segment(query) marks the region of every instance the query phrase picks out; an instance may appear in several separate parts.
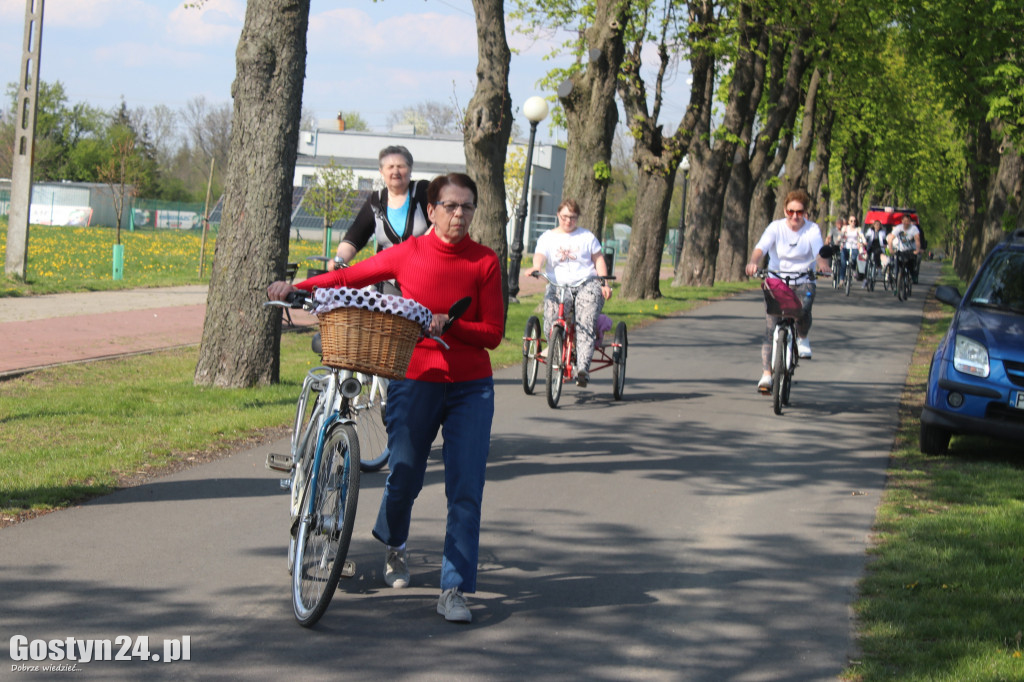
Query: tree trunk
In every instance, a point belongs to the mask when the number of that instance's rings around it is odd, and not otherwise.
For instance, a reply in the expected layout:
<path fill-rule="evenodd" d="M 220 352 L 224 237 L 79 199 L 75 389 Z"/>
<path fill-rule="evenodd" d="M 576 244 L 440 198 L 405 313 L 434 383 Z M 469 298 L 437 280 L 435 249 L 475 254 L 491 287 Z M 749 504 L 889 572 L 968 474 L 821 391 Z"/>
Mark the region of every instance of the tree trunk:
<path fill-rule="evenodd" d="M 814 148 L 814 125 L 817 96 L 821 78 L 820 69 L 815 68 L 809 82 L 804 100 L 804 110 L 798 146 L 791 148 L 787 156 L 785 166 L 785 172 L 779 187 L 778 196 L 781 200 L 792 190 L 807 187 L 811 154 Z M 812 206 L 808 207 L 809 214 L 815 215 L 814 200 L 812 196 Z"/>
<path fill-rule="evenodd" d="M 236 54 L 237 75 L 231 89 L 234 103 L 229 165 L 225 189 L 223 217 L 216 247 L 201 345 L 194 380 L 198 386 L 245 387 L 278 381 L 281 312 L 262 307 L 269 283 L 283 278 L 287 260 L 292 187 L 297 148 L 305 62 L 309 0 L 249 0 Z"/>
<path fill-rule="evenodd" d="M 471 237 L 495 251 L 501 264 L 503 296 L 506 309 L 508 305 L 508 284 L 507 280 L 508 248 L 505 230 L 508 220 L 504 182 L 504 166 L 512 125 L 511 99 L 508 90 L 508 80 L 510 53 L 506 38 L 503 4 L 500 0 L 473 0 L 476 19 L 478 48 L 477 87 L 465 113 L 464 145 L 467 172 L 478 185 L 478 206 L 471 228 Z"/>
<path fill-rule="evenodd" d="M 1004 137 L 998 167 L 989 186 L 987 209 L 985 215 L 982 246 L 980 254 L 983 258 L 999 241 L 1005 240 L 1007 228 L 1013 229 L 1019 224 L 1022 212 L 1021 199 L 1024 186 L 1024 160 L 1008 138 Z"/>
<path fill-rule="evenodd" d="M 676 168 L 674 163 L 669 171 L 661 173 L 640 173 L 637 185 L 637 195 L 627 261 L 621 291 L 622 298 L 630 300 L 660 298 L 660 273 L 662 257 L 666 236 L 665 221 L 670 203 Z"/>
<path fill-rule="evenodd" d="M 829 214 L 831 198 L 827 180 L 831 154 L 831 144 L 832 130 L 835 118 L 835 112 L 831 106 L 826 105 L 821 121 L 817 128 L 816 136 L 814 168 L 809 171 L 807 191 L 812 200 L 812 204 L 815 208 L 815 213 L 808 213 L 821 227 L 828 224 L 824 221 Z M 859 214 L 859 210 L 855 210 L 852 203 L 855 192 L 851 191 L 850 203 L 846 206 L 846 214 Z M 850 173 L 849 181 L 855 182 L 857 177 L 854 173 Z M 848 180 L 844 174 L 844 183 Z M 844 200 L 846 195 L 844 191 Z"/>
<path fill-rule="evenodd" d="M 619 113 L 615 101 L 616 83 L 624 54 L 623 30 L 630 5 L 630 0 L 598 0 L 594 22 L 586 32 L 586 43 L 590 48 L 591 59 L 583 69 L 574 74 L 559 87 L 559 99 L 565 114 L 568 139 L 563 187 L 563 197 L 576 199 L 582 209 L 578 224 L 588 229 L 602 239 L 607 190 L 610 179 L 611 149 Z"/>
<path fill-rule="evenodd" d="M 744 270 L 748 255 L 748 225 L 753 184 L 749 166 L 749 159 L 744 150 L 738 150 L 729 179 L 723 209 L 721 235 L 715 271 L 717 281 L 735 282 L 740 281 L 746 276 Z"/>
<path fill-rule="evenodd" d="M 984 212 L 989 202 L 987 194 L 993 171 L 999 164 L 999 155 L 993 140 L 993 131 L 990 123 L 984 121 L 984 117 L 976 112 L 970 120 L 979 121 L 972 129 L 968 129 L 965 141 L 965 148 L 973 152 L 973 158 L 969 158 L 964 184 L 962 204 L 964 224 L 964 235 L 954 260 L 954 265 L 958 276 L 967 281 L 973 276 L 986 253 L 984 249 L 985 239 Z"/>
<path fill-rule="evenodd" d="M 765 88 L 766 64 L 769 53 L 769 31 L 762 30 L 753 65 L 753 85 L 748 105 L 749 109 L 736 151 L 724 199 L 719 250 L 715 269 L 717 281 L 737 282 L 745 278 L 744 268 L 748 257 L 748 230 L 751 195 L 753 190 L 753 179 L 750 168 L 751 142 L 756 114 Z"/>

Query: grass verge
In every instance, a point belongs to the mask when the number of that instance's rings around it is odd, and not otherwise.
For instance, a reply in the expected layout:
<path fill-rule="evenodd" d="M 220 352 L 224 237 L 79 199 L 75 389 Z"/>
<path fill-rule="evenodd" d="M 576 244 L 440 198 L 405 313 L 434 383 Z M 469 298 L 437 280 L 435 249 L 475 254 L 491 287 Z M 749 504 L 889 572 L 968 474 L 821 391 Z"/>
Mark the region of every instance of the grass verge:
<path fill-rule="evenodd" d="M 918 450 L 919 421 L 931 356 L 949 325 L 952 311 L 929 296 L 921 329 L 901 403 L 899 428 L 892 453 L 886 490 L 876 518 L 871 559 L 854 606 L 862 656 L 844 671 L 843 680 L 901 680 L 905 681 L 1024 680 L 1024 553 L 1019 540 L 1024 536 L 1024 469 L 1021 465 L 1019 445 L 972 437 L 953 437 L 946 457 L 925 456 Z M 963 286 L 946 267 L 941 283 Z"/>

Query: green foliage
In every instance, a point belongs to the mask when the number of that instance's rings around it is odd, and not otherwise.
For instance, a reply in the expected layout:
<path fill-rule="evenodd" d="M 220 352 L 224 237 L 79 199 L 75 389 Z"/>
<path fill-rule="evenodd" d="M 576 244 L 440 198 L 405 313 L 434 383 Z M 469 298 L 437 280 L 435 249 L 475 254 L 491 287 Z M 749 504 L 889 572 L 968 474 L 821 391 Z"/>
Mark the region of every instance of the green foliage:
<path fill-rule="evenodd" d="M 605 161 L 596 162 L 593 167 L 595 179 L 603 183 L 608 183 L 611 179 L 612 175 L 610 166 Z"/>

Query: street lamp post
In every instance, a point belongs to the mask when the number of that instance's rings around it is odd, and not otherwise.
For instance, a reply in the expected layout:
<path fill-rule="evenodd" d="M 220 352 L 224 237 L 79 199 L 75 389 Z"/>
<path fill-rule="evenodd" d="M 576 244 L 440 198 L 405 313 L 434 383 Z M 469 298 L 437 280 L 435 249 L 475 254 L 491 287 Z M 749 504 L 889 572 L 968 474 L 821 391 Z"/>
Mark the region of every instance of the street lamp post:
<path fill-rule="evenodd" d="M 523 106 L 523 111 L 530 123 L 530 132 L 525 164 L 524 179 L 521 200 L 518 207 L 511 251 L 511 259 L 508 276 L 509 302 L 517 302 L 517 296 L 519 292 L 519 279 L 522 255 L 524 247 L 523 240 L 528 205 L 529 187 L 534 142 L 537 126 L 548 114 L 548 103 L 541 97 L 535 96 L 526 100 Z"/>
<path fill-rule="evenodd" d="M 683 172 L 682 200 L 680 221 L 678 230 L 673 267 L 677 267 L 680 261 L 683 248 L 685 221 L 686 204 L 688 188 L 688 172 L 690 168 L 690 164 L 688 156 L 684 156 L 679 166 Z"/>

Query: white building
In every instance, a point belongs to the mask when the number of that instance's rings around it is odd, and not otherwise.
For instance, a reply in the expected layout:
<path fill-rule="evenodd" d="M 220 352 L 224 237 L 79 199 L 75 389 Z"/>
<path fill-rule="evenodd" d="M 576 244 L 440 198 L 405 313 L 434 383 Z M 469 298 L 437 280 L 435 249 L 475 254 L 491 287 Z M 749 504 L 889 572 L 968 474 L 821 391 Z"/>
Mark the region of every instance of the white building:
<path fill-rule="evenodd" d="M 408 148 L 414 159 L 412 176 L 413 180 L 430 179 L 447 172 L 466 172 L 463 136 L 459 135 L 437 135 L 427 136 L 396 132 L 383 133 L 339 130 L 339 125 L 326 126 L 322 120 L 316 131 L 301 131 L 293 183 L 295 187 L 309 187 L 318 168 L 326 165 L 333 159 L 336 166 L 352 169 L 358 181 L 360 190 L 370 190 L 384 187 L 379 172 L 378 156 L 381 149 L 394 144 Z M 561 200 L 566 150 L 562 147 L 548 144 L 535 144 L 533 158 L 525 235 L 526 253 L 530 253 L 538 235 L 554 225 L 554 215 Z M 508 239 L 511 244 L 518 197 L 515 205 L 509 207 Z M 526 140 L 512 143 L 526 145 Z"/>

